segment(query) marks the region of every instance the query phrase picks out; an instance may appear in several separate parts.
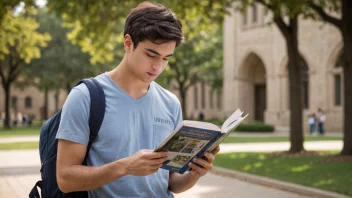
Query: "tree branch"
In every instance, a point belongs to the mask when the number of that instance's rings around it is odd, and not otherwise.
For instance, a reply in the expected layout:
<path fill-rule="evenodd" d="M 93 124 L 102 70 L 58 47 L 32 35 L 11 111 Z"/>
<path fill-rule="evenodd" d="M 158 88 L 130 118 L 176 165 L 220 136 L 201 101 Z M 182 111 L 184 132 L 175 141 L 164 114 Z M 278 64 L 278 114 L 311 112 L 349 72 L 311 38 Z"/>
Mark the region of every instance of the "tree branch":
<path fill-rule="evenodd" d="M 274 21 L 277 25 L 280 30 L 286 39 L 287 38 L 291 37 L 290 29 L 288 25 L 286 24 L 281 16 L 275 16 L 274 19 Z"/>
<path fill-rule="evenodd" d="M 263 0 L 256 0 L 256 1 L 264 6 L 272 12 L 274 13 L 274 18 L 273 20 L 277 25 L 280 30 L 285 37 L 291 36 L 290 35 L 290 33 L 289 28 L 284 21 L 281 15 L 279 15 L 275 14 L 275 11 L 280 8 L 271 4 L 267 3 Z"/>
<path fill-rule="evenodd" d="M 190 86 L 194 85 L 194 84 L 197 80 L 197 75 L 195 74 L 193 74 L 189 81 L 190 82 L 186 85 L 185 86 L 186 91 Z"/>
<path fill-rule="evenodd" d="M 6 84 L 6 81 L 3 70 L 3 66 L 1 62 L 0 63 L 0 75 L 2 82 L 3 86 L 7 85 Z"/>
<path fill-rule="evenodd" d="M 257 0 L 255 1 L 261 4 L 269 9 L 270 9 L 273 13 L 275 8 L 271 5 L 265 2 L 263 1 L 265 0 Z"/>
<path fill-rule="evenodd" d="M 315 4 L 311 1 L 309 1 L 309 7 L 310 7 L 324 20 L 330 23 L 335 26 L 339 29 L 342 30 L 342 21 L 339 19 L 331 16 L 326 13 L 323 8 Z"/>
<path fill-rule="evenodd" d="M 178 67 L 176 66 L 176 62 L 175 65 L 171 64 L 169 64 L 171 68 L 172 68 L 176 71 L 176 75 L 178 83 L 179 83 L 182 81 L 180 80 L 181 74 Z"/>

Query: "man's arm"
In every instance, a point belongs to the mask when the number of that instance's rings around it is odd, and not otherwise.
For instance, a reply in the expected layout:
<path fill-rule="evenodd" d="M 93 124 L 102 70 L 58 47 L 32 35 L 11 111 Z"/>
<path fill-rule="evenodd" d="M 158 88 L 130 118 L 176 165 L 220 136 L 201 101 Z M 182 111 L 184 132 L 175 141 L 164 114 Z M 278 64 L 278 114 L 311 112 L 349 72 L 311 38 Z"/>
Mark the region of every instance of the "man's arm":
<path fill-rule="evenodd" d="M 142 150 L 129 157 L 125 158 L 100 166 L 87 166 L 81 165 L 84 159 L 87 148 L 87 146 L 73 142 L 60 139 L 58 145 L 57 168 L 57 179 L 60 190 L 64 192 L 83 191 L 95 189 L 109 183 L 126 175 L 144 176 L 155 173 L 162 165 L 163 162 L 167 160 L 167 152 L 160 152 L 156 153 L 151 150 Z"/>
<path fill-rule="evenodd" d="M 205 175 L 208 171 L 212 169 L 212 164 L 215 159 L 215 155 L 220 151 L 220 147 L 218 146 L 211 152 L 205 152 L 204 155 L 206 159 L 195 158 L 192 160 L 194 161 L 189 164 L 192 169 L 191 171 L 188 171 L 182 175 L 178 173 L 174 172 L 171 172 L 169 176 L 169 190 L 174 193 L 180 193 L 185 191 L 191 188 L 195 185 L 199 178 Z"/>

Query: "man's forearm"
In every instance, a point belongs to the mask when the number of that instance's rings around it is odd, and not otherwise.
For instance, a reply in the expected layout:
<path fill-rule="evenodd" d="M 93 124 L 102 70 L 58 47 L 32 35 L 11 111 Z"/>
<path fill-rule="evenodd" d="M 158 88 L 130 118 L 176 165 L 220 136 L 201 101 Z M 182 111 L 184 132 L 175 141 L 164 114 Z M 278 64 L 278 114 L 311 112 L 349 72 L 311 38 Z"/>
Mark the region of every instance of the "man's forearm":
<path fill-rule="evenodd" d="M 60 190 L 66 193 L 69 192 L 79 191 L 83 191 L 95 189 L 109 183 L 126 175 L 125 164 L 124 159 L 123 159 L 107 164 L 100 166 L 91 166 L 75 165 L 67 167 L 62 170 L 57 170 L 57 178 Z"/>
<path fill-rule="evenodd" d="M 174 193 L 180 193 L 185 191 L 191 188 L 195 185 L 199 178 L 193 175 L 192 175 L 190 171 L 188 171 L 182 175 L 178 173 L 170 173 L 169 182 L 169 190 Z"/>

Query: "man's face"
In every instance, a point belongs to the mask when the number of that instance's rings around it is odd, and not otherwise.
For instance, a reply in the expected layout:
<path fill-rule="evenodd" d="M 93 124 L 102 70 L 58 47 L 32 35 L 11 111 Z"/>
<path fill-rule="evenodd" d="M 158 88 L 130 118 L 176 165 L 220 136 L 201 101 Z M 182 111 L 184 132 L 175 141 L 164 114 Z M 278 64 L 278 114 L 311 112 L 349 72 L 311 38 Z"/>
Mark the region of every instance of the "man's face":
<path fill-rule="evenodd" d="M 125 46 L 127 52 L 127 60 L 128 68 L 131 72 L 133 74 L 140 80 L 145 83 L 149 83 L 156 79 L 162 72 L 165 68 L 168 63 L 169 59 L 172 55 L 176 46 L 176 42 L 172 41 L 160 44 L 151 43 L 148 39 L 138 43 L 137 48 L 133 50 L 133 45 L 131 45 L 131 48 L 126 48 L 126 41 Z"/>

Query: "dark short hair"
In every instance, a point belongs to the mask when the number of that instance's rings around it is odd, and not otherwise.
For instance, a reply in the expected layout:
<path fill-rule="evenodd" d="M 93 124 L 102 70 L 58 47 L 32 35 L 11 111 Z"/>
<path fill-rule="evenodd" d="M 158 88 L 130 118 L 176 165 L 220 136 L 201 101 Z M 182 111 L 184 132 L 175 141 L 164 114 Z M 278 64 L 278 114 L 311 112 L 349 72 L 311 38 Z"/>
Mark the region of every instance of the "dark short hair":
<path fill-rule="evenodd" d="M 182 29 L 182 25 L 180 21 L 172 11 L 164 6 L 160 4 L 155 4 L 148 2 L 144 2 L 140 4 L 130 12 L 126 20 L 124 28 L 124 37 L 126 34 L 130 35 L 134 44 L 134 48 L 136 48 L 139 42 L 143 41 L 146 39 L 154 43 L 159 44 L 171 41 L 176 41 L 176 48 L 184 39 Z"/>

